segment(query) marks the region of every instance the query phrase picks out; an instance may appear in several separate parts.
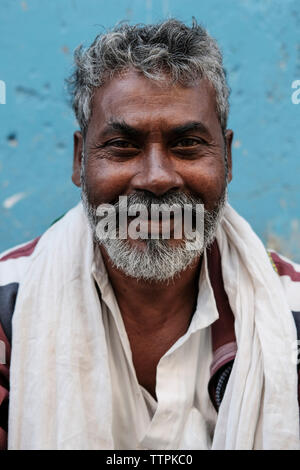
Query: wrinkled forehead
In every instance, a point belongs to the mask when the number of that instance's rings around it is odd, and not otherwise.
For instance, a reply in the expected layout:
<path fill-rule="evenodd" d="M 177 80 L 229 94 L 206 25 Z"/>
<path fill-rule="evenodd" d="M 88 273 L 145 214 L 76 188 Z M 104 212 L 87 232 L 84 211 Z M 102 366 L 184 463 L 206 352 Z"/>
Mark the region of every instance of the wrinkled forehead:
<path fill-rule="evenodd" d="M 125 120 L 129 125 L 144 127 L 154 125 L 164 127 L 180 125 L 186 120 L 199 121 L 216 133 L 221 132 L 217 111 L 215 90 L 209 81 L 203 78 L 186 86 L 178 83 L 172 83 L 167 76 L 158 81 L 148 78 L 136 71 L 129 71 L 115 76 L 109 80 L 101 87 L 94 90 L 92 101 L 92 112 L 88 130 L 93 130 L 102 126 L 113 119 Z"/>

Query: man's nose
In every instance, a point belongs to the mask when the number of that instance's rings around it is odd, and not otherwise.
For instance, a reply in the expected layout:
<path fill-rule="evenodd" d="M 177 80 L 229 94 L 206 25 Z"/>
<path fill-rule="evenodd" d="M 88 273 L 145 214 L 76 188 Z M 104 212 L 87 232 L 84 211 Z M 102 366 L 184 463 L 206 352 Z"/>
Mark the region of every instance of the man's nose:
<path fill-rule="evenodd" d="M 182 188 L 184 183 L 182 178 L 175 169 L 174 163 L 164 150 L 157 147 L 154 147 L 145 153 L 141 169 L 136 174 L 131 182 L 132 188 L 137 191 L 140 190 L 146 190 L 151 192 L 157 196 L 163 195 L 165 193 L 170 190 L 178 190 Z"/>

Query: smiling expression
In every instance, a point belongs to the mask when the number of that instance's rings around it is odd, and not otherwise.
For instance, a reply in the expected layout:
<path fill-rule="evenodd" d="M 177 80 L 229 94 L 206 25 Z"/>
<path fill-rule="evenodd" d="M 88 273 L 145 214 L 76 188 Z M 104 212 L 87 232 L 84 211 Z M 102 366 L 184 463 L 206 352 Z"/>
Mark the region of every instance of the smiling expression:
<path fill-rule="evenodd" d="M 227 151 L 227 181 L 231 181 L 231 153 L 232 131 L 228 130 L 223 135 L 216 109 L 215 93 L 209 82 L 203 78 L 193 86 L 184 87 L 178 84 L 158 83 L 148 79 L 136 71 L 129 71 L 120 76 L 116 76 L 100 88 L 96 89 L 92 101 L 92 111 L 85 139 L 85 184 L 89 203 L 95 207 L 102 203 L 114 203 L 120 195 L 147 192 L 157 197 L 162 196 L 169 191 L 179 191 L 202 199 L 206 210 L 213 210 L 217 205 L 226 185 L 225 147 Z M 83 140 L 81 133 L 77 131 L 74 135 L 74 159 L 72 180 L 79 187 Z"/>

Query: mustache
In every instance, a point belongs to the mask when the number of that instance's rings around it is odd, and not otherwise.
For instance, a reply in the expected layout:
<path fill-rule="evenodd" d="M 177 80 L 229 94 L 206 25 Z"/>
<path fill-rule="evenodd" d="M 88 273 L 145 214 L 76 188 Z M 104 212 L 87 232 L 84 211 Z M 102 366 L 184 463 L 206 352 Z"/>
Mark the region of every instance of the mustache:
<path fill-rule="evenodd" d="M 188 205 L 192 213 L 197 214 L 197 204 L 204 204 L 202 198 L 193 196 L 179 191 L 171 190 L 161 196 L 157 196 L 150 192 L 146 191 L 138 192 L 127 195 L 127 200 L 120 203 L 119 199 L 114 200 L 111 204 L 114 208 L 117 214 L 121 212 L 129 210 L 134 207 L 137 211 L 139 206 L 142 208 L 146 208 L 150 212 L 152 205 L 158 205 L 161 207 L 166 206 L 172 206 L 178 209 L 184 210 L 186 207 Z"/>

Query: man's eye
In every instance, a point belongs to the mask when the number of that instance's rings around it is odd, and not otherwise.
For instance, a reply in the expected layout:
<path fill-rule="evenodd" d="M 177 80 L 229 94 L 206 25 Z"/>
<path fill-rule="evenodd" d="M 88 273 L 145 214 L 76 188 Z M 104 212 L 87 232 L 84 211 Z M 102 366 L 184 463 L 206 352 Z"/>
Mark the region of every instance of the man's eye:
<path fill-rule="evenodd" d="M 175 147 L 194 147 L 200 144 L 202 142 L 196 139 L 188 138 L 186 138 L 181 140 L 176 143 Z"/>
<path fill-rule="evenodd" d="M 119 148 L 131 149 L 135 149 L 137 148 L 136 145 L 133 144 L 127 141 L 119 140 L 115 141 L 112 141 L 107 144 L 107 145 Z"/>

